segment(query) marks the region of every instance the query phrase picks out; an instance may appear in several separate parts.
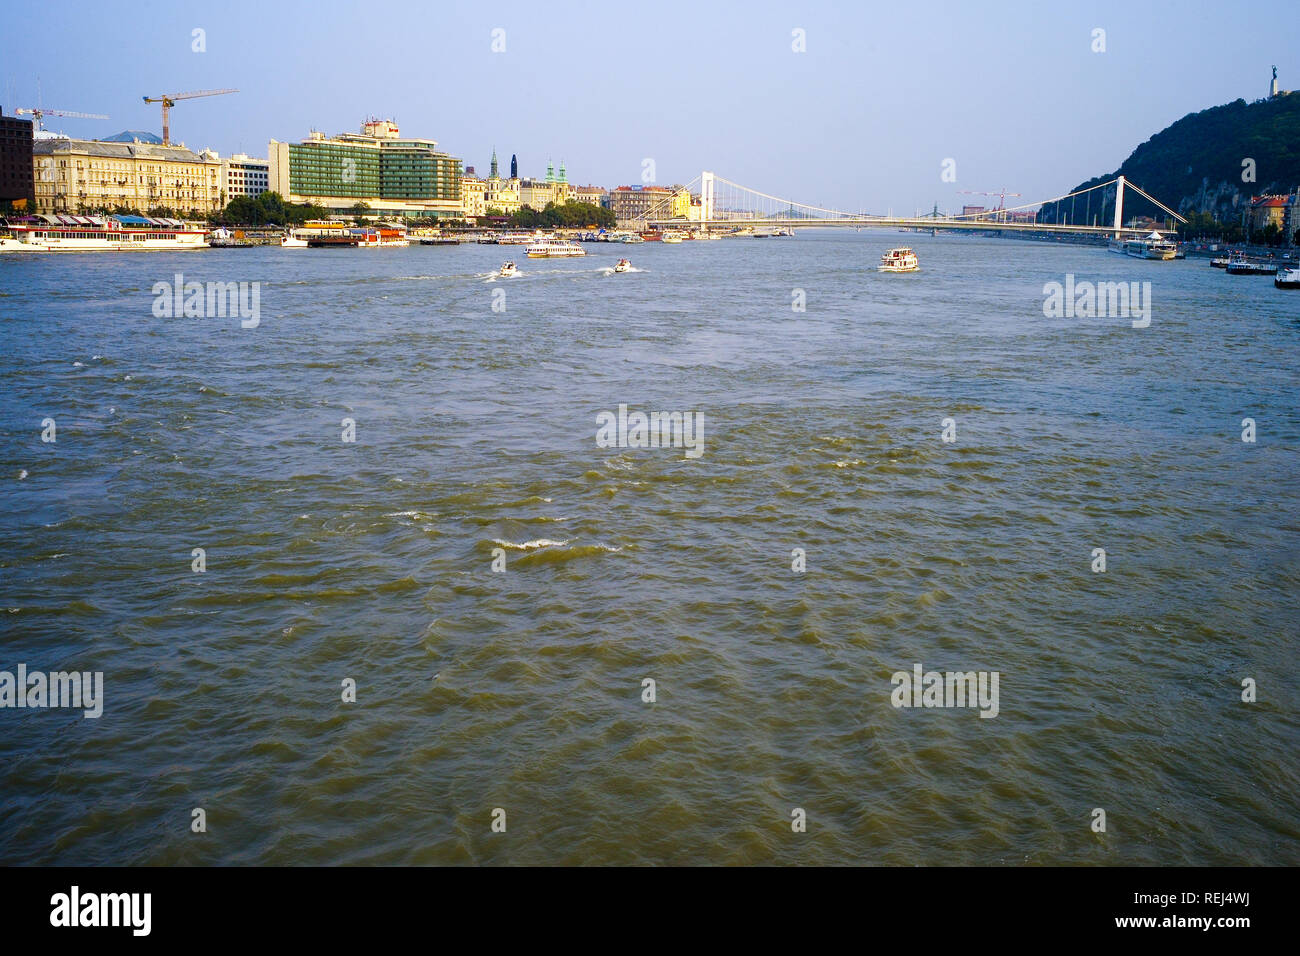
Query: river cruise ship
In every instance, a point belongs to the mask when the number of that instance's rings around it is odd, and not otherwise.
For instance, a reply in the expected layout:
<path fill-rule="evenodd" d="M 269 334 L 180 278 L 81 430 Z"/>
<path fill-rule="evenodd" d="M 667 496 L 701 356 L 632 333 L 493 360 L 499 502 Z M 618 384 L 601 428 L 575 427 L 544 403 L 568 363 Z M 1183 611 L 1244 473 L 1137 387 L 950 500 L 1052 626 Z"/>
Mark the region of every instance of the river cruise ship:
<path fill-rule="evenodd" d="M 556 240 L 552 239 L 535 242 L 526 247 L 526 255 L 530 258 L 557 258 L 585 256 L 587 252 L 578 243 L 567 240 Z"/>
<path fill-rule="evenodd" d="M 61 214 L 42 214 L 36 216 L 0 222 L 0 253 L 21 252 L 171 251 L 209 248 L 204 229 L 169 218 L 153 218 L 131 215 L 116 215 L 104 217 Z"/>

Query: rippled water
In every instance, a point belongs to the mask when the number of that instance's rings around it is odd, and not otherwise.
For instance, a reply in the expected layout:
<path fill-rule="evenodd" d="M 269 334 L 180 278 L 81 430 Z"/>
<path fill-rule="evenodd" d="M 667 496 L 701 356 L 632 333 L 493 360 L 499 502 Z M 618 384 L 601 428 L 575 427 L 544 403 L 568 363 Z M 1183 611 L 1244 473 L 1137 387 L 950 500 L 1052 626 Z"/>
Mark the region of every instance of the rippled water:
<path fill-rule="evenodd" d="M 869 232 L 805 232 L 792 239 L 591 247 L 582 261 L 522 261 L 516 279 L 488 278 L 513 250 L 473 245 L 395 250 L 215 250 L 203 253 L 0 258 L 0 669 L 104 671 L 105 714 L 0 709 L 0 860 L 9 863 L 522 863 L 1255 864 L 1300 862 L 1296 698 L 1300 525 L 1299 296 L 1195 262 L 1148 263 L 1066 246 Z M 182 270 L 187 280 L 261 281 L 259 328 L 228 318 L 154 318 L 151 288 Z M 1134 330 L 1127 318 L 1044 318 L 1043 283 L 1082 279 L 1152 282 L 1152 325 Z M 892 673 L 924 669 L 999 672 L 1000 712 L 892 707 Z M 704 451 L 596 447 L 596 415 L 618 407 L 703 413 Z M 873 271 L 880 252 L 903 241 L 919 250 L 923 272 L 889 277 Z M 194 807 L 206 809 L 207 834 L 190 832 Z M 1240 441 L 1244 417 L 1257 420 L 1258 442 Z M 807 811 L 807 833 L 791 832 L 792 809 Z M 507 832 L 490 832 L 494 807 L 507 811 Z M 57 421 L 57 443 L 40 441 L 44 418 Z M 1241 702 L 1243 679 L 1257 681 L 1258 702 Z M 1107 810 L 1107 833 L 1092 832 L 1093 808 Z M 343 679 L 357 681 L 357 703 L 341 702 Z M 641 271 L 607 274 L 620 253 Z M 791 571 L 794 548 L 807 551 L 806 573 Z M 656 702 L 642 702 L 642 679 L 656 680 Z M 1105 573 L 1090 570 L 1096 547 L 1108 553 Z M 343 418 L 356 421 L 356 442 L 341 441 Z"/>

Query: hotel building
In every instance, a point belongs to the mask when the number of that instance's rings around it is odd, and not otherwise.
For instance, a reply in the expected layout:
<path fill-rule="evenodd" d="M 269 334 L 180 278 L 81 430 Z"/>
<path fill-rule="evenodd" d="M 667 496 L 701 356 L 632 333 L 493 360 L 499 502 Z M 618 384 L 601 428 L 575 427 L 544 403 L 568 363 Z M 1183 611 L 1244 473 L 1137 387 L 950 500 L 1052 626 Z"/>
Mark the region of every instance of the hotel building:
<path fill-rule="evenodd" d="M 31 163 L 33 167 L 36 213 L 87 213 L 124 207 L 146 213 L 151 208 L 167 207 L 182 215 L 206 216 L 223 208 L 221 173 L 222 163 L 213 151 L 195 152 L 183 146 L 85 140 L 58 137 L 33 141 Z"/>
<path fill-rule="evenodd" d="M 330 138 L 314 130 L 306 141 L 297 143 L 269 142 L 269 187 L 290 202 L 318 204 L 337 214 L 349 214 L 358 203 L 365 203 L 376 216 L 458 218 L 463 216 L 461 161 L 437 149 L 435 140 L 403 138 L 393 120 L 368 119 L 359 134 L 342 133 Z"/>

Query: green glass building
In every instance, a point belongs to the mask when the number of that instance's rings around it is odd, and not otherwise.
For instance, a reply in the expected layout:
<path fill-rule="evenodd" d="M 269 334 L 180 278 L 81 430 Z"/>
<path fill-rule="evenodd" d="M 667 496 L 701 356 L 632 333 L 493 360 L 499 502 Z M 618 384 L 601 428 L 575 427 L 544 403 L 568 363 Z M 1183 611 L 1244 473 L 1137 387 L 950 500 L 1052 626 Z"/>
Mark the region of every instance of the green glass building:
<path fill-rule="evenodd" d="M 457 218 L 463 215 L 461 188 L 461 160 L 438 150 L 434 140 L 399 138 L 396 125 L 390 120 L 369 120 L 364 124 L 362 134 L 340 134 L 329 139 L 317 132 L 298 144 L 271 141 L 269 149 L 269 187 L 292 202 L 310 202 L 326 207 L 331 213 L 351 215 L 356 203 L 365 203 L 375 216 Z"/>

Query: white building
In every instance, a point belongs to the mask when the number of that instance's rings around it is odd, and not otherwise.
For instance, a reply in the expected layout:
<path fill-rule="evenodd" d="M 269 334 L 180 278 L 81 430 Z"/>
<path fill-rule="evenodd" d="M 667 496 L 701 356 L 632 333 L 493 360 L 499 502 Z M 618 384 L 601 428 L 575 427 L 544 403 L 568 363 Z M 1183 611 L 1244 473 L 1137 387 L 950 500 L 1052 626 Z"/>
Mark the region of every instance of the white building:
<path fill-rule="evenodd" d="M 269 160 L 252 158 L 242 153 L 221 160 L 221 181 L 225 194 L 226 202 L 238 197 L 247 197 L 254 198 L 269 189 Z"/>

